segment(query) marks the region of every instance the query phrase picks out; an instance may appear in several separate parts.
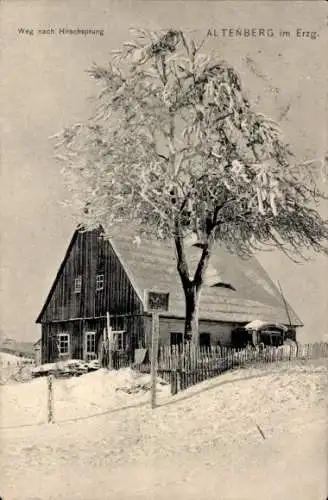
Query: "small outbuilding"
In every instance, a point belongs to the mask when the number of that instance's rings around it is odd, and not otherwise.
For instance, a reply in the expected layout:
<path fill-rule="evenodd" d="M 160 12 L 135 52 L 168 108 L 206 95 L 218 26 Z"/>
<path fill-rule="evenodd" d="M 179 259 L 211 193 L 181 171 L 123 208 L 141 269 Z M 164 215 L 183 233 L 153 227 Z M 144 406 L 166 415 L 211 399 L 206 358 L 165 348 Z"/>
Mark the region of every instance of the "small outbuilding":
<path fill-rule="evenodd" d="M 34 351 L 34 355 L 35 365 L 37 366 L 41 365 L 41 352 L 42 340 L 40 337 L 33 345 Z"/>

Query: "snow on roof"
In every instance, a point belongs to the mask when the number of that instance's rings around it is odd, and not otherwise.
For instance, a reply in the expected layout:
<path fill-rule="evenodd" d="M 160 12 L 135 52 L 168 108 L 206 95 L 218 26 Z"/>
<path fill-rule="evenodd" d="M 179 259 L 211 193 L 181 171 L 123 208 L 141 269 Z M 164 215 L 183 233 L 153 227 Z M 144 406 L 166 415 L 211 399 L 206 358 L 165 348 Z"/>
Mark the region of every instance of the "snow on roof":
<path fill-rule="evenodd" d="M 246 329 L 249 330 L 259 330 L 265 327 L 271 326 L 275 326 L 278 328 L 285 330 L 287 330 L 286 326 L 285 326 L 282 324 L 274 323 L 274 324 L 267 321 L 265 321 L 257 319 L 257 320 L 252 321 L 245 326 Z"/>
<path fill-rule="evenodd" d="M 223 245 L 218 243 L 215 248 L 210 260 L 210 264 L 202 291 L 199 318 L 205 320 L 233 323 L 245 323 L 255 319 L 262 319 L 269 322 L 290 323 L 280 292 L 258 261 L 253 257 L 244 259 L 228 251 Z M 185 301 L 179 276 L 177 270 L 175 254 L 172 242 L 136 238 L 137 232 L 129 227 L 124 229 L 119 227 L 111 229 L 107 238 L 120 261 L 131 283 L 143 304 L 146 290 L 156 290 L 170 294 L 169 309 L 165 316 L 184 318 L 185 314 Z M 190 274 L 194 272 L 200 256 L 201 249 L 190 243 L 186 248 Z M 73 245 L 78 232 L 76 231 L 72 239 L 49 295 L 37 320 L 39 322 L 48 304 Z M 294 326 L 302 326 L 302 322 L 295 312 L 289 306 L 289 315 Z"/>
<path fill-rule="evenodd" d="M 210 261 L 201 297 L 200 312 L 200 318 L 226 322 L 247 322 L 253 319 L 261 318 L 266 321 L 277 322 L 285 324 L 289 322 L 283 301 L 280 292 L 261 265 L 254 257 L 243 259 L 235 254 L 230 253 L 223 245 L 217 244 Z M 180 317 L 184 317 L 185 311 L 185 303 L 181 284 L 176 268 L 176 263 L 174 249 L 170 242 L 142 240 L 137 245 L 133 243 L 133 235 L 125 234 L 121 231 L 117 234 L 113 231 L 109 239 L 121 259 L 128 274 L 139 291 L 139 295 L 143 297 L 145 289 L 155 289 L 170 292 L 170 308 L 168 315 Z M 202 250 L 194 246 L 188 246 L 186 250 L 191 274 L 194 271 Z M 289 306 L 289 312 L 293 326 L 302 325 L 301 321 L 295 312 Z M 228 286 L 212 286 L 218 283 Z"/>

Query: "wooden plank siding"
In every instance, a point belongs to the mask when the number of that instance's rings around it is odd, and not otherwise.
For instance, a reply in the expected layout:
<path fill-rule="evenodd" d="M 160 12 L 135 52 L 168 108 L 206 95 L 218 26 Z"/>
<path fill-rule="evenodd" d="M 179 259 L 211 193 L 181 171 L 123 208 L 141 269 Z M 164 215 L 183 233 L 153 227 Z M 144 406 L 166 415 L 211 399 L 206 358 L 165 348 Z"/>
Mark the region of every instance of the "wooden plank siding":
<path fill-rule="evenodd" d="M 85 233 L 76 233 L 73 245 L 49 299 L 38 320 L 41 323 L 74 320 L 80 318 L 94 318 L 106 315 L 107 310 L 111 315 L 130 314 L 142 314 L 143 306 L 137 294 L 133 288 L 125 271 L 109 242 L 100 238 L 97 231 Z M 104 274 L 104 290 L 96 291 L 96 274 Z M 77 276 L 82 276 L 82 289 L 80 293 L 74 293 L 74 281 Z"/>
<path fill-rule="evenodd" d="M 145 346 L 144 329 L 143 306 L 110 242 L 103 239 L 98 231 L 90 232 L 76 232 L 44 307 L 37 321 L 42 324 L 42 362 L 49 362 L 54 360 L 57 352 L 56 343 L 57 333 L 70 333 L 70 357 L 82 359 L 83 353 L 84 334 L 88 331 L 96 331 L 96 341 L 97 345 L 106 324 L 106 313 L 110 312 L 112 330 L 124 330 L 128 333 L 127 346 L 129 350 Z M 104 285 L 102 290 L 96 290 L 96 277 L 99 273 L 104 275 Z M 81 293 L 74 292 L 74 283 L 77 276 L 82 276 Z"/>
<path fill-rule="evenodd" d="M 161 242 L 150 241 L 135 245 L 130 233 L 117 239 L 112 235 L 110 241 L 103 239 L 100 231 L 92 231 L 82 232 L 76 231 L 71 241 L 53 284 L 47 299 L 37 320 L 42 326 L 42 363 L 51 362 L 57 360 L 57 334 L 62 333 L 69 333 L 69 358 L 84 358 L 86 332 L 96 332 L 96 350 L 99 349 L 100 340 L 106 324 L 106 313 L 109 312 L 112 330 L 126 331 L 126 337 L 122 343 L 132 358 L 136 348 L 149 348 L 151 344 L 151 317 L 144 309 L 142 294 L 145 290 L 156 289 L 170 294 L 170 304 L 168 312 L 160 316 L 160 344 L 166 346 L 171 344 L 171 334 L 176 334 L 173 342 L 180 342 L 184 328 L 185 301 L 181 284 L 176 269 L 176 264 L 171 247 Z M 203 290 L 200 314 L 199 328 L 203 343 L 229 345 L 232 341 L 232 330 L 256 318 L 284 318 L 286 311 L 275 309 L 275 300 L 262 303 L 258 300 L 266 278 L 270 289 L 274 286 L 262 271 L 257 264 L 244 263 L 245 266 L 253 266 L 253 274 L 259 277 L 259 286 L 254 278 L 253 286 L 249 278 L 250 271 L 245 278 L 241 263 L 218 247 L 217 262 L 217 269 L 226 268 L 235 273 L 233 282 L 239 290 L 234 292 L 208 286 Z M 104 284 L 101 290 L 96 290 L 96 279 L 99 274 L 104 275 Z M 75 278 L 82 277 L 81 290 L 77 294 L 74 290 Z M 67 346 L 62 336 L 62 348 L 64 352 Z M 196 253 L 191 255 L 196 259 L 198 250 L 194 249 Z M 248 296 L 248 289 L 254 295 Z"/>

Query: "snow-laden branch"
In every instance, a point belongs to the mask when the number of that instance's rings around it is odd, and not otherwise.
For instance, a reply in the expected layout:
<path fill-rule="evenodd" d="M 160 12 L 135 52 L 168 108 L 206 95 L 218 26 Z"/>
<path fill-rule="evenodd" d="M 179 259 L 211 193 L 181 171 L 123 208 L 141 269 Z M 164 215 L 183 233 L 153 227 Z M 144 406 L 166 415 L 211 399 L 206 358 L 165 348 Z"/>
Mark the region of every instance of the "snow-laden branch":
<path fill-rule="evenodd" d="M 185 236 L 194 231 L 203 242 L 213 236 L 239 252 L 251 251 L 255 243 L 274 246 L 290 250 L 292 254 L 301 254 L 303 249 L 324 250 L 328 234 L 327 224 L 316 210 L 316 204 L 327 196 L 317 188 L 316 174 L 325 171 L 328 159 L 318 158 L 297 163 L 278 125 L 268 117 L 253 110 L 244 92 L 240 76 L 231 65 L 213 55 L 200 52 L 201 45 L 176 29 L 157 31 L 138 30 L 134 40 L 126 42 L 107 67 L 94 66 L 89 73 L 101 87 L 95 102 L 95 114 L 87 121 L 65 130 L 56 137 L 58 158 L 64 165 L 64 172 L 78 206 L 88 203 L 88 212 L 80 214 L 90 226 L 100 223 L 105 227 L 116 220 L 131 221 L 145 233 L 162 238 L 176 238 L 178 216 L 179 245 Z"/>

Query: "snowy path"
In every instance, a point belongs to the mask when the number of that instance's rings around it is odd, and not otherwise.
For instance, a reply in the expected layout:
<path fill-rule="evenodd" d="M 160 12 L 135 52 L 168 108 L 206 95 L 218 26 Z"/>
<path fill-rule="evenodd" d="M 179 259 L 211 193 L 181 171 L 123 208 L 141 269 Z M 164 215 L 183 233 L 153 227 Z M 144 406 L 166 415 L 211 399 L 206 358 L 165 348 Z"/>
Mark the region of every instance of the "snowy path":
<path fill-rule="evenodd" d="M 163 500 L 170 497 L 174 499 L 239 500 L 282 500 L 286 499 L 325 500 L 327 493 L 327 462 L 325 393 L 327 382 L 327 368 L 319 366 L 283 370 L 274 369 L 269 373 L 253 370 L 224 375 L 208 383 L 203 383 L 175 397 L 173 403 L 167 404 L 167 396 L 160 397 L 162 406 L 152 412 L 140 397 L 130 394 L 130 401 L 139 405 L 129 409 L 79 421 L 7 430 L 3 433 L 2 463 L 3 475 L 2 495 L 4 500 L 52 500 L 149 499 Z M 257 430 L 258 424 L 265 435 L 265 440 Z"/>

